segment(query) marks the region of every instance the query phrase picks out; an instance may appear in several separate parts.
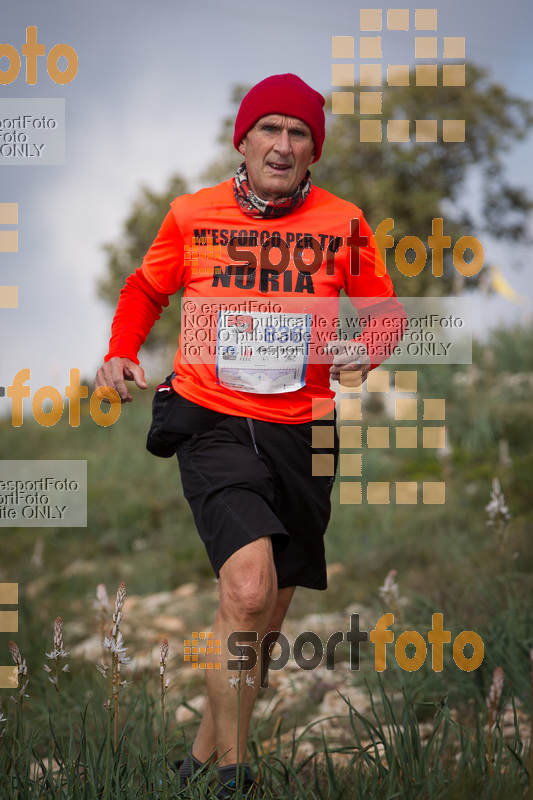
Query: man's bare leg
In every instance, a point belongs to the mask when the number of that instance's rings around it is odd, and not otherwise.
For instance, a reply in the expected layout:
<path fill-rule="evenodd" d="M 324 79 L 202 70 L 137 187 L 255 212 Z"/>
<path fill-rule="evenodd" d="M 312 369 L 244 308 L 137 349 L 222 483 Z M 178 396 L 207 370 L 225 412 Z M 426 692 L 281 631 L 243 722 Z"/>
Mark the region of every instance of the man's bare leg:
<path fill-rule="evenodd" d="M 220 601 L 213 632 L 213 638 L 221 640 L 222 654 L 216 658 L 222 661 L 222 670 L 209 670 L 206 674 L 209 698 L 192 750 L 195 758 L 202 763 L 211 757 L 218 758 L 221 766 L 236 763 L 238 691 L 240 696 L 239 762 L 244 762 L 246 753 L 246 743 L 251 715 L 259 691 L 260 671 L 259 644 L 267 632 L 280 629 L 294 592 L 294 587 L 277 590 L 270 537 L 264 537 L 239 550 L 224 563 L 219 576 Z M 228 636 L 237 630 L 258 632 L 258 643 L 246 642 L 254 648 L 258 656 L 255 668 L 241 673 L 237 689 L 230 686 L 229 677 L 239 677 L 238 672 L 228 672 L 225 666 L 228 659 L 236 657 L 228 653 L 226 646 Z M 253 685 L 246 681 L 246 676 L 253 680 Z"/>

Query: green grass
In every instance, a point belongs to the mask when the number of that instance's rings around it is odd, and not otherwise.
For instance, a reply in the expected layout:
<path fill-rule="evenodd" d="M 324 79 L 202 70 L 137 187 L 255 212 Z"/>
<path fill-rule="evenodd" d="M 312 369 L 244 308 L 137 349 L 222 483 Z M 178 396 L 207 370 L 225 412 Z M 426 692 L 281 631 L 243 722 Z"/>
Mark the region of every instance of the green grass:
<path fill-rule="evenodd" d="M 479 800 L 508 800 L 528 796 L 527 754 L 517 728 L 512 741 L 504 740 L 498 720 L 489 743 L 480 713 L 470 731 L 454 719 L 445 697 L 429 702 L 421 699 L 423 681 L 418 681 L 395 697 L 380 682 L 372 698 L 372 712 L 365 717 L 346 701 L 352 740 L 349 746 L 331 749 L 325 740 L 314 755 L 303 757 L 298 753 L 306 732 L 294 737 L 289 746 L 277 734 L 266 752 L 255 731 L 251 748 L 253 766 L 259 775 L 265 798 L 280 800 L 387 798 L 404 798 L 408 800 L 475 798 Z M 177 751 L 157 737 L 158 711 L 146 685 L 137 686 L 137 699 L 121 712 L 121 733 L 116 747 L 108 742 L 109 730 L 100 697 L 93 696 L 82 710 L 62 712 L 67 724 L 63 748 L 56 715 L 50 714 L 49 725 L 31 726 L 26 719 L 12 712 L 3 728 L 0 758 L 0 796 L 8 798 L 50 798 L 110 800 L 117 798 L 210 798 L 209 773 L 201 775 L 190 787 L 179 792 L 175 773 L 163 765 L 175 759 Z M 421 736 L 419 716 L 422 707 L 431 726 L 430 736 Z"/>

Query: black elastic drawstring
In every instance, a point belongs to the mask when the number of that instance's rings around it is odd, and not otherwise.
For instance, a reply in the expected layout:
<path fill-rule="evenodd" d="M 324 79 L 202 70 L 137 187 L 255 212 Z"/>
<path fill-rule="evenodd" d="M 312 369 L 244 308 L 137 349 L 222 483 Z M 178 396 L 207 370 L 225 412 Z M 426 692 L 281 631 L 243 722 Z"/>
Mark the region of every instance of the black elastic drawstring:
<path fill-rule="evenodd" d="M 255 436 L 255 431 L 253 421 L 251 418 L 246 418 L 250 431 L 254 448 L 257 454 L 259 453 L 257 446 Z"/>

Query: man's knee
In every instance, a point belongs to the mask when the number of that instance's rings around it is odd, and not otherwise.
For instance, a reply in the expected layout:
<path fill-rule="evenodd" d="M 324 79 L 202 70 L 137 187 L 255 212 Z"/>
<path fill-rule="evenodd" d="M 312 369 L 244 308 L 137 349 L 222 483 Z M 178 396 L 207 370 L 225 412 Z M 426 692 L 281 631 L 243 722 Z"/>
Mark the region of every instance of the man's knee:
<path fill-rule="evenodd" d="M 233 620 L 237 619 L 242 620 L 242 630 L 257 620 L 263 626 L 266 617 L 268 622 L 275 607 L 277 595 L 277 579 L 270 537 L 261 537 L 233 553 L 222 566 L 219 575 L 220 611 L 223 616 Z"/>
<path fill-rule="evenodd" d="M 275 606 L 277 591 L 275 576 L 266 575 L 259 572 L 244 574 L 233 574 L 227 577 L 220 598 L 220 607 L 223 614 L 253 619 L 267 616 L 269 620 Z"/>
<path fill-rule="evenodd" d="M 222 567 L 219 577 L 220 609 L 223 615 L 245 619 L 270 618 L 275 608 L 277 595 L 277 578 L 272 556 L 270 540 L 256 540 L 232 555 Z"/>

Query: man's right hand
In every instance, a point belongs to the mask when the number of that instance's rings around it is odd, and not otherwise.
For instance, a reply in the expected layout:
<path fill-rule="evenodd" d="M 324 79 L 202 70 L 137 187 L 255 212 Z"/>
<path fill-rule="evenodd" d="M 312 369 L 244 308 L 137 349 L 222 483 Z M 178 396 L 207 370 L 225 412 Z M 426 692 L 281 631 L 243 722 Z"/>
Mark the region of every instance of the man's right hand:
<path fill-rule="evenodd" d="M 120 357 L 115 357 L 103 364 L 96 374 L 95 383 L 96 388 L 107 386 L 116 390 L 120 397 L 122 403 L 131 402 L 133 399 L 126 386 L 125 380 L 133 380 L 140 389 L 146 389 L 147 385 L 142 367 L 129 359 Z"/>

